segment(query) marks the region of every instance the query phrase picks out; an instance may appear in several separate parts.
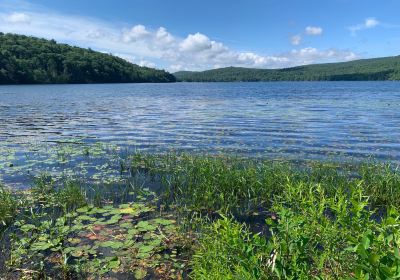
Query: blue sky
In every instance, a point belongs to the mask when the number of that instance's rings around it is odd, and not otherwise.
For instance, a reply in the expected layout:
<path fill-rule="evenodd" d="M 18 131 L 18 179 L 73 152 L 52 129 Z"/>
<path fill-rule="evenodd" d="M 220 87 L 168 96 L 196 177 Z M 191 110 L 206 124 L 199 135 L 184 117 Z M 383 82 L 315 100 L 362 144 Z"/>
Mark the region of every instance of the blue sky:
<path fill-rule="evenodd" d="M 198 70 L 229 66 L 238 66 L 264 68 L 277 68 L 314 63 L 344 61 L 363 58 L 396 55 L 400 55 L 400 1 L 396 0 L 318 0 L 307 1 L 293 0 L 204 0 L 200 1 L 182 0 L 137 0 L 123 1 L 51 0 L 22 1 L 0 0 L 0 31 L 17 33 L 55 39 L 58 41 L 115 54 L 135 63 L 174 71 L 181 70 Z"/>

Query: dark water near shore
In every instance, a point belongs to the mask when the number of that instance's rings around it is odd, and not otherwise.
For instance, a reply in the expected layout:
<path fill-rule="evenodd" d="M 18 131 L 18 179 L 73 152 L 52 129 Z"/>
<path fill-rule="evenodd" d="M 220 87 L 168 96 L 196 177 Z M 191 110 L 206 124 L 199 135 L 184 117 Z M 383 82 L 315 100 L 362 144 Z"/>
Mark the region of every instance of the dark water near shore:
<path fill-rule="evenodd" d="M 371 158 L 388 161 L 400 162 L 400 82 L 277 82 L 273 83 L 192 83 L 156 84 L 65 85 L 0 86 L 0 150 L 0 162 L 14 165 L 26 145 L 61 142 L 77 139 L 83 143 L 101 142 L 136 148 L 142 151 L 154 151 L 175 150 L 218 152 L 274 158 L 330 160 L 362 160 Z M 14 149 L 14 155 L 6 161 L 8 147 Z"/>

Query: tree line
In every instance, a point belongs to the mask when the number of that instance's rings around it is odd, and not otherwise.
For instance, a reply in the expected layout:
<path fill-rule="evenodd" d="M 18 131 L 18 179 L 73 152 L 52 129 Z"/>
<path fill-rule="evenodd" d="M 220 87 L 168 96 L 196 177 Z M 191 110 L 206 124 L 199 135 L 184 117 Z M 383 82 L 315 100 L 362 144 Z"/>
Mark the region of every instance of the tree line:
<path fill-rule="evenodd" d="M 0 32 L 0 84 L 39 84 L 62 83 L 121 83 L 144 82 L 175 82 L 175 76 L 163 70 L 158 70 L 151 68 L 138 66 L 118 57 L 108 54 L 97 52 L 90 49 L 86 49 L 72 46 L 65 44 L 60 44 L 53 40 L 49 40 L 26 36 L 13 34 L 5 34 Z"/>
<path fill-rule="evenodd" d="M 197 82 L 216 82 L 253 81 L 343 81 L 400 80 L 400 55 L 393 57 L 389 57 L 358 60 L 349 62 L 318 64 L 280 69 L 259 69 L 235 67 L 231 67 L 209 70 L 200 72 L 182 71 L 174 74 L 178 81 Z"/>

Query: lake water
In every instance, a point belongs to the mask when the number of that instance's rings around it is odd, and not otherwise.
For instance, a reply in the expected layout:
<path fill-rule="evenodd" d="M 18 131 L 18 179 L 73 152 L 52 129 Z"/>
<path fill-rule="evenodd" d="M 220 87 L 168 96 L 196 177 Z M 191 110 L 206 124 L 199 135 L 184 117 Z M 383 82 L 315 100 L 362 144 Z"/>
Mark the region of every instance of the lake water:
<path fill-rule="evenodd" d="M 0 142 L 14 144 L 36 141 L 55 141 L 77 137 L 84 138 L 88 141 L 104 141 L 124 145 L 134 145 L 139 149 L 161 150 L 174 148 L 192 150 L 223 151 L 253 155 L 258 154 L 275 157 L 292 157 L 323 158 L 331 154 L 359 157 L 373 156 L 378 158 L 400 160 L 400 82 L 280 82 L 276 83 L 197 83 L 149 84 L 1 86 L 0 91 Z"/>
<path fill-rule="evenodd" d="M 67 85 L 0 86 L 0 163 L 2 158 L 3 164 L 15 165 L 27 145 L 42 143 L 52 144 L 77 139 L 84 143 L 102 142 L 151 152 L 169 150 L 205 151 L 215 153 L 227 153 L 274 158 L 333 160 L 357 160 L 371 158 L 388 161 L 400 162 L 400 82 L 274 82 L 270 83 L 196 83 L 148 84 Z M 7 149 L 13 149 L 14 155 L 7 159 Z"/>

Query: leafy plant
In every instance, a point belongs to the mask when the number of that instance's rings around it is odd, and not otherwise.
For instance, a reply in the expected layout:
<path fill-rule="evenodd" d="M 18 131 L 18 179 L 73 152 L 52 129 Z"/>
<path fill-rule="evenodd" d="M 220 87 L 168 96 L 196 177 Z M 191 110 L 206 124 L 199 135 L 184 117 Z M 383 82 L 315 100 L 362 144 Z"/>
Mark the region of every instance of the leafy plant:
<path fill-rule="evenodd" d="M 266 256 L 268 257 L 270 252 L 270 247 L 267 245 L 266 240 L 258 235 L 251 234 L 245 226 L 225 217 L 214 222 L 214 223 L 207 228 L 205 234 L 200 239 L 200 243 L 193 257 L 192 263 L 193 269 L 191 276 L 195 279 L 268 279 Z"/>

